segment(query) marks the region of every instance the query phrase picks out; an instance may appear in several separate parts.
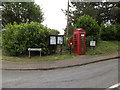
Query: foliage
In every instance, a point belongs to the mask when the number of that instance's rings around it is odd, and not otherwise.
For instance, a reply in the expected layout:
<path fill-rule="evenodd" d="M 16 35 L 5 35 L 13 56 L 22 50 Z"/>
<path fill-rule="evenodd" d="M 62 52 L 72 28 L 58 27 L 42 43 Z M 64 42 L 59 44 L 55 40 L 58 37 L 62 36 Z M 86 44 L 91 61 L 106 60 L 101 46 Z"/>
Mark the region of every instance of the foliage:
<path fill-rule="evenodd" d="M 70 8 L 76 8 L 74 9 L 70 9 L 70 13 L 69 11 L 70 14 L 69 15 L 70 19 L 69 17 L 70 21 L 71 22 L 74 24 L 76 24 L 77 18 L 84 15 L 85 14 L 90 16 L 94 18 L 96 18 L 98 13 L 98 9 L 97 11 L 94 7 L 95 4 L 91 2 L 72 2 L 70 6 Z"/>
<path fill-rule="evenodd" d="M 6 29 L 3 33 L 3 47 L 5 51 L 8 55 L 21 55 L 26 54 L 28 53 L 27 49 L 28 51 L 28 48 L 32 47 L 33 48 L 42 48 L 42 54 L 44 54 L 44 55 L 52 53 L 52 51 L 56 49 L 56 47 L 52 47 L 52 50 L 51 47 L 49 45 L 49 36 L 53 31 L 44 26 L 43 25 L 36 22 L 32 22 L 29 24 L 25 23 L 19 24 L 14 23 L 14 25 L 9 24 L 6 28 Z M 58 32 L 57 30 L 56 32 Z"/>
<path fill-rule="evenodd" d="M 68 25 L 68 37 L 71 37 L 73 34 L 74 29 L 75 31 L 75 27 L 71 25 Z M 65 36 L 66 34 L 66 32 L 67 28 L 65 28 L 64 33 Z"/>
<path fill-rule="evenodd" d="M 111 19 L 111 23 L 112 22 L 115 24 L 120 24 L 120 8 L 119 7 L 116 7 L 112 8 L 110 13 L 112 18 L 109 19 Z M 119 4 L 120 4 L 120 2 L 118 3 Z M 120 5 L 119 5 L 119 6 L 120 6 Z"/>
<path fill-rule="evenodd" d="M 2 4 L 4 8 L 2 15 L 2 22 L 3 26 L 7 25 L 8 23 L 13 24 L 15 22 L 17 22 L 17 24 L 24 23 L 28 23 L 32 21 L 41 23 L 43 20 L 43 15 L 42 10 L 38 5 L 33 2 L 3 2 Z"/>
<path fill-rule="evenodd" d="M 120 24 L 116 24 L 115 27 L 116 25 L 116 32 L 117 30 L 116 36 L 116 40 L 120 41 Z"/>
<path fill-rule="evenodd" d="M 95 40 L 98 40 L 100 35 L 99 36 L 100 32 L 100 28 L 96 21 L 96 20 L 91 17 L 87 15 L 82 15 L 84 16 L 81 16 L 78 18 L 75 26 L 77 27 L 75 28 L 82 28 L 86 30 L 87 36 L 86 34 L 87 37 L 90 36 L 94 37 Z"/>
<path fill-rule="evenodd" d="M 50 35 L 58 35 L 60 32 L 54 29 L 52 29 L 48 28 Z"/>
<path fill-rule="evenodd" d="M 101 28 L 101 39 L 104 40 L 108 41 L 115 40 L 120 40 L 119 38 L 120 34 L 119 32 L 120 28 L 120 25 L 118 24 L 114 25 L 107 25 L 109 26 L 102 25 Z"/>
<path fill-rule="evenodd" d="M 108 22 L 106 21 L 110 20 L 112 24 L 113 23 L 120 23 L 120 17 L 119 19 L 120 13 L 120 7 L 119 9 L 120 2 L 70 2 L 72 3 L 68 6 L 70 6 L 69 15 L 69 22 L 73 24 L 73 25 L 76 24 L 77 18 L 84 15 L 85 14 L 90 16 L 96 19 L 99 25 L 104 21 L 104 22 Z M 67 15 L 67 10 L 64 11 L 65 15 Z"/>

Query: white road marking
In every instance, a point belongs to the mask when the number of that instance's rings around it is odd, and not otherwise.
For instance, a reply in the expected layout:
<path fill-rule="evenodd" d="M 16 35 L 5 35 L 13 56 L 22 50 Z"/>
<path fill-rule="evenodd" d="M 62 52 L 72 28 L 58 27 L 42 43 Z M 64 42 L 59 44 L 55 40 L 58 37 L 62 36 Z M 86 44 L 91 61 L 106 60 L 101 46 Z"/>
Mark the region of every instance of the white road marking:
<path fill-rule="evenodd" d="M 120 83 L 116 84 L 112 86 L 110 86 L 107 90 L 119 87 L 120 85 Z"/>

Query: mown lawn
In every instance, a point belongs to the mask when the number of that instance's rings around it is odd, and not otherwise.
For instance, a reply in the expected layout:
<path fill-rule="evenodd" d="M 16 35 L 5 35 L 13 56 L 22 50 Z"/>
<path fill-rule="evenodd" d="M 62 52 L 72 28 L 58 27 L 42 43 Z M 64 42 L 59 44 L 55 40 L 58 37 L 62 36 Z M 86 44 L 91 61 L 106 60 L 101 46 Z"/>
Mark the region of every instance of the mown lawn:
<path fill-rule="evenodd" d="M 2 60 L 4 61 L 19 62 L 37 62 L 50 61 L 54 61 L 68 59 L 80 56 L 81 55 L 73 55 L 75 54 L 70 55 L 69 52 L 66 53 L 62 55 L 58 54 L 46 56 L 38 57 L 40 56 L 32 56 L 30 60 L 28 56 L 21 56 L 17 57 L 9 56 L 2 55 Z M 116 41 L 102 41 L 99 43 L 98 44 L 94 49 L 93 51 L 93 48 L 89 48 L 87 51 L 86 55 L 94 55 L 107 54 L 111 54 L 117 52 L 118 52 L 118 42 Z M 119 43 L 120 45 L 120 42 Z"/>

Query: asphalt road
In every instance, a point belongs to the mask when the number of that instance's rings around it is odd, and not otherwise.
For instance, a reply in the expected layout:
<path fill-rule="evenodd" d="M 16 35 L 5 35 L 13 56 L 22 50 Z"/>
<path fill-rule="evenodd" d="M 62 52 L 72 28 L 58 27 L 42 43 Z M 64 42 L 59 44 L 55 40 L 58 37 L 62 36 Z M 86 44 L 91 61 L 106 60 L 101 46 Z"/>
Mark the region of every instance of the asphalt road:
<path fill-rule="evenodd" d="M 111 60 L 102 62 L 91 64 L 90 64 L 83 66 L 72 67 L 72 68 L 61 69 L 46 71 L 3 71 L 2 74 L 3 83 L 2 81 L 3 88 L 107 88 L 113 85 L 118 83 L 118 61 L 117 59 L 113 59 Z"/>

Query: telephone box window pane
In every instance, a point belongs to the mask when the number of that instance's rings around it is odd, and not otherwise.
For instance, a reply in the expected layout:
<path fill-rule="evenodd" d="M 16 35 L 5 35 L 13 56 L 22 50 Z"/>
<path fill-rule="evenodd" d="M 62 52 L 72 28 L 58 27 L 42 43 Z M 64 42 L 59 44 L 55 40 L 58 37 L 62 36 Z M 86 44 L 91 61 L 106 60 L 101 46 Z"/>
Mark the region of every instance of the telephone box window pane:
<path fill-rule="evenodd" d="M 78 38 L 77 35 L 74 35 L 74 51 L 77 51 L 78 44 L 77 46 L 78 43 L 77 38 Z"/>
<path fill-rule="evenodd" d="M 81 52 L 84 52 L 85 50 L 85 46 L 84 48 L 85 43 L 84 39 L 81 39 Z"/>

